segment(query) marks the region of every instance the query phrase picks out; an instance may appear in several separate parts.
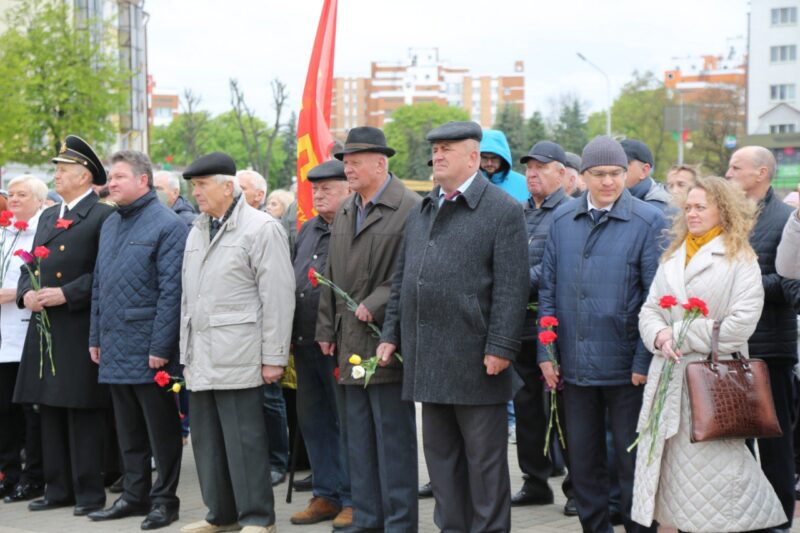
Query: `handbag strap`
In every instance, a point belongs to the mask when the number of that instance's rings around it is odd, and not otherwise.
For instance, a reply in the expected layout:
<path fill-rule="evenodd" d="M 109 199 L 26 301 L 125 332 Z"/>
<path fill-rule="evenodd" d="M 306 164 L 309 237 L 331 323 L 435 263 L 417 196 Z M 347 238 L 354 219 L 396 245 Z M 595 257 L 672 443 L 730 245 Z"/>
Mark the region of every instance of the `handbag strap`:
<path fill-rule="evenodd" d="M 722 319 L 719 318 L 714 321 L 712 329 L 711 342 L 711 352 L 709 358 L 711 362 L 715 364 L 718 363 L 718 349 L 720 330 Z"/>

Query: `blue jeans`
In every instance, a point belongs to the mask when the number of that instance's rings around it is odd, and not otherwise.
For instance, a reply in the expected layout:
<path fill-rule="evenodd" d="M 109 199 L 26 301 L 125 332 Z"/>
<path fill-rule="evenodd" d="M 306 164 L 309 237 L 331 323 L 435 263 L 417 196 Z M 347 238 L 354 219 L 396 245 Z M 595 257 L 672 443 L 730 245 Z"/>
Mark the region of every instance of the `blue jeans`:
<path fill-rule="evenodd" d="M 340 422 L 337 410 L 336 397 L 334 371 L 336 364 L 336 358 L 323 355 L 317 344 L 312 346 L 295 346 L 294 359 L 298 387 L 297 396 L 297 418 L 306 446 L 313 473 L 312 484 L 313 495 L 325 498 L 342 506 L 351 506 L 349 474 L 342 456 L 347 451 L 342 449 L 340 438 Z"/>
<path fill-rule="evenodd" d="M 270 470 L 285 473 L 288 468 L 289 443 L 286 407 L 280 382 L 263 386 L 264 396 L 263 406 L 264 410 L 264 417 L 268 440 Z"/>

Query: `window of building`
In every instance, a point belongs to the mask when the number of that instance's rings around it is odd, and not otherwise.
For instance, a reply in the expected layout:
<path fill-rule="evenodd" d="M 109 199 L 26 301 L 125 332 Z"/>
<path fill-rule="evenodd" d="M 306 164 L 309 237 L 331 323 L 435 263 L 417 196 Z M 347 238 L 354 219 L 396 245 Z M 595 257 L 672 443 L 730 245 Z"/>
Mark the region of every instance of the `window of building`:
<path fill-rule="evenodd" d="M 796 130 L 796 124 L 778 124 L 776 125 L 770 125 L 770 134 L 794 133 Z"/>
<path fill-rule="evenodd" d="M 787 7 L 783 8 L 779 8 L 771 9 L 771 21 L 772 25 L 788 25 L 797 23 L 797 7 Z"/>
<path fill-rule="evenodd" d="M 770 47 L 770 59 L 772 63 L 787 62 L 792 62 L 796 61 L 797 49 L 797 45 L 784 45 L 780 46 L 774 46 Z"/>
<path fill-rule="evenodd" d="M 779 84 L 775 85 L 770 85 L 770 99 L 774 101 L 780 101 L 795 100 L 795 91 L 796 87 L 795 84 Z"/>

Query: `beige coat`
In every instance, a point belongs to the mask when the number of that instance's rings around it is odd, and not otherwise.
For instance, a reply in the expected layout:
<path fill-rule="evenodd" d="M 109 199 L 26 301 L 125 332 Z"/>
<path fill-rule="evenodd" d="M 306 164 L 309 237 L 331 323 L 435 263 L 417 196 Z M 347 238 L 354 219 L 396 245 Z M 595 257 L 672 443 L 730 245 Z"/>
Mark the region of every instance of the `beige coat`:
<path fill-rule="evenodd" d="M 214 389 L 240 389 L 251 388 L 262 385 L 261 364 L 283 366 L 287 364 L 295 301 L 294 292 L 295 283 L 286 236 L 279 222 L 267 214 L 256 210 L 240 200 L 213 240 L 209 240 L 209 216 L 203 213 L 195 222 L 186 242 L 183 265 L 180 343 L 181 361 L 185 366 L 184 375 L 188 389 L 195 391 Z"/>
<path fill-rule="evenodd" d="M 800 279 L 800 210 L 796 210 L 789 218 L 783 231 L 782 238 L 777 250 L 776 267 L 778 274 L 784 277 L 794 279 Z"/>
<path fill-rule="evenodd" d="M 760 270 L 755 256 L 731 262 L 726 258 L 722 237 L 718 237 L 700 249 L 685 268 L 685 244 L 659 267 L 646 302 L 640 312 L 639 329 L 646 347 L 655 354 L 650 367 L 638 427 L 641 432 L 649 416 L 665 359 L 653 348 L 657 333 L 669 325 L 671 311 L 675 332 L 680 331 L 684 311 L 679 305 L 668 311 L 658 307 L 661 296 L 674 295 L 681 304 L 696 296 L 705 301 L 709 309 L 708 319 L 701 317 L 692 322 L 681 350 L 684 357 L 673 373 L 653 458 L 649 466 L 647 461 L 651 440 L 646 434 L 637 449 L 632 519 L 647 526 L 655 519 L 661 524 L 692 532 L 743 531 L 771 527 L 787 521 L 780 502 L 742 439 L 700 443 L 690 443 L 690 417 L 687 392 L 684 383 L 684 370 L 690 361 L 702 359 L 709 353 L 712 327 L 715 318 L 722 317 L 719 347 L 720 354 L 747 353 L 747 340 L 754 331 L 762 310 L 764 297 Z"/>

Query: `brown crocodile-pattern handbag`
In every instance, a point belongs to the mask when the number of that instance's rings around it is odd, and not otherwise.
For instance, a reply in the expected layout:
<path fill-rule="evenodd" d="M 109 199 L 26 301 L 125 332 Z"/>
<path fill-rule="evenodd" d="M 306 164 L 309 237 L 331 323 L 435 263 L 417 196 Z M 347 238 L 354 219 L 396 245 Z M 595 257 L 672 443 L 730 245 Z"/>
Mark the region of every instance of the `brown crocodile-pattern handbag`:
<path fill-rule="evenodd" d="M 706 360 L 688 363 L 686 370 L 686 384 L 689 396 L 691 415 L 691 443 L 725 439 L 764 438 L 780 437 L 782 433 L 776 414 L 770 387 L 768 368 L 763 360 L 747 358 L 738 353 L 733 354 L 734 359 L 719 361 L 718 356 L 719 334 L 721 319 L 716 319 L 712 332 L 711 353 Z"/>

